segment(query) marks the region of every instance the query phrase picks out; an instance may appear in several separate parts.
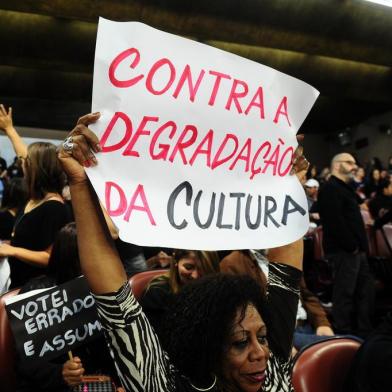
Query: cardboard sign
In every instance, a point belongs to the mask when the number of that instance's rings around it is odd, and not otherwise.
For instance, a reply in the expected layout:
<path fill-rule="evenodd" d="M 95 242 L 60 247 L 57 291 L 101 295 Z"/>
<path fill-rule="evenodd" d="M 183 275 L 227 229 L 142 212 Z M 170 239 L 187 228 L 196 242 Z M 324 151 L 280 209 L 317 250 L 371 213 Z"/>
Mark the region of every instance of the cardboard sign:
<path fill-rule="evenodd" d="M 46 290 L 35 291 L 10 298 L 6 305 L 9 320 L 16 344 L 17 351 L 22 359 L 33 360 L 46 360 L 57 357 L 90 340 L 100 336 L 102 327 L 99 321 L 94 299 L 89 290 L 84 276 Z"/>
<path fill-rule="evenodd" d="M 229 53 L 134 22 L 119 23 L 101 19 L 99 23 L 95 59 L 92 112 L 101 111 L 101 118 L 92 128 L 98 135 L 103 151 L 98 156 L 98 166 L 87 171 L 97 193 L 120 231 L 121 239 L 138 245 L 161 246 L 192 249 L 220 249 L 269 248 L 292 242 L 304 234 L 308 227 L 307 203 L 303 189 L 296 177 L 289 175 L 293 154 L 297 144 L 295 135 L 318 96 L 318 92 L 307 84 L 270 68 Z"/>

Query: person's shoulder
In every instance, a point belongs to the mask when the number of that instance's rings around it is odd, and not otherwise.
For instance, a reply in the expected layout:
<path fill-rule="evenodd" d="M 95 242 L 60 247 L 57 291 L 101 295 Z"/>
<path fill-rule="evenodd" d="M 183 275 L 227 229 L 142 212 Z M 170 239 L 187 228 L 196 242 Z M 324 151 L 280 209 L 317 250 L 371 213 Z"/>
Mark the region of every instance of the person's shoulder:
<path fill-rule="evenodd" d="M 157 292 L 166 292 L 171 293 L 171 289 L 168 275 L 167 274 L 163 274 L 153 279 L 150 282 L 145 292 L 145 293 L 150 292 L 156 293 Z"/>
<path fill-rule="evenodd" d="M 53 213 L 54 214 L 62 214 L 67 215 L 68 213 L 68 208 L 66 204 L 60 200 L 54 199 L 55 200 L 50 200 L 46 201 L 36 208 L 39 209 L 43 212 L 49 214 Z"/>
<path fill-rule="evenodd" d="M 64 201 L 57 199 L 50 199 L 46 201 L 40 206 L 45 206 L 48 208 L 64 208 L 65 206 L 65 205 Z"/>
<path fill-rule="evenodd" d="M 144 292 L 141 298 L 140 302 L 143 307 L 147 306 L 160 307 L 162 303 L 166 303 L 169 298 L 174 295 L 171 289 L 168 277 L 165 274 L 154 279 L 148 286 Z"/>

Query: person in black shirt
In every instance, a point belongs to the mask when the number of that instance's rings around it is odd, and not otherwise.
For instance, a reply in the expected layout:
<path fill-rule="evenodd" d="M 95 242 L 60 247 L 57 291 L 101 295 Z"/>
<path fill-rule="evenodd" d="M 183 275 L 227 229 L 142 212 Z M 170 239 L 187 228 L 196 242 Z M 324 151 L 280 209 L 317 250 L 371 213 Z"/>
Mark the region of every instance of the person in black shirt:
<path fill-rule="evenodd" d="M 374 219 L 380 218 L 387 212 L 392 209 L 392 182 L 389 178 L 381 181 L 378 187 L 376 197 L 369 202 L 369 209 Z"/>
<path fill-rule="evenodd" d="M 0 130 L 4 132 L 22 162 L 22 167 L 28 191 L 28 200 L 21 215 L 17 217 L 10 244 L 4 243 L 0 244 L 0 257 L 8 257 L 11 273 L 11 288 L 22 286 L 32 277 L 40 275 L 47 266 L 55 236 L 64 225 L 70 221 L 69 211 L 65 204 L 61 194 L 65 183 L 65 177 L 56 155 L 56 146 L 46 142 L 36 142 L 27 146 L 13 126 L 12 109 L 5 110 L 4 105 L 0 104 Z"/>
<path fill-rule="evenodd" d="M 378 391 L 383 392 L 392 390 L 392 380 L 391 376 L 392 370 L 392 313 L 389 312 L 384 321 L 380 325 L 366 340 L 356 354 L 350 368 L 346 382 L 345 391 L 350 392 L 374 392 Z"/>
<path fill-rule="evenodd" d="M 336 332 L 343 334 L 356 334 L 360 336 L 365 336 L 371 331 L 371 312 L 374 296 L 374 286 L 373 279 L 370 273 L 366 253 L 368 249 L 367 237 L 356 194 L 352 188 L 348 185 L 357 167 L 354 157 L 347 153 L 335 155 L 331 163 L 332 176 L 319 192 L 319 211 L 323 227 L 324 237 L 323 246 L 328 259 L 332 261 L 334 272 L 333 305 L 332 313 Z"/>

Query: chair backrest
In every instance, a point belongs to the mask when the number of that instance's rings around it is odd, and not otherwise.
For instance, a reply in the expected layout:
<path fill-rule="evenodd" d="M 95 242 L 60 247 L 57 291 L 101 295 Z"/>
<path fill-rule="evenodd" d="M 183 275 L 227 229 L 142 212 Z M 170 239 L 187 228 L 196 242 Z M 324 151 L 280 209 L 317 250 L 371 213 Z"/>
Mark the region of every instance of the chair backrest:
<path fill-rule="evenodd" d="M 307 346 L 297 354 L 294 365 L 292 375 L 292 380 L 295 392 L 343 392 L 344 382 L 354 356 L 361 344 L 360 340 L 336 337 Z"/>
<path fill-rule="evenodd" d="M 160 269 L 158 270 L 153 270 L 141 272 L 134 275 L 129 279 L 129 282 L 132 289 L 132 291 L 135 297 L 139 300 L 142 296 L 150 281 L 155 277 L 163 274 L 167 272 L 169 270 L 165 269 Z"/>
<path fill-rule="evenodd" d="M 366 225 L 365 228 L 368 242 L 369 250 L 369 256 L 372 257 L 378 257 L 376 239 L 376 232 L 374 228 L 374 226 Z"/>
<path fill-rule="evenodd" d="M 16 387 L 15 381 L 16 379 L 14 367 L 15 365 L 15 359 L 16 355 L 14 339 L 10 327 L 7 313 L 5 307 L 5 300 L 19 293 L 19 289 L 15 289 L 4 294 L 0 298 L 0 383 L 2 392 L 14 392 Z"/>
<path fill-rule="evenodd" d="M 383 230 L 377 230 L 376 233 L 376 239 L 377 253 L 379 257 L 383 257 L 388 259 L 392 259 L 392 225 L 384 225 L 382 229 Z"/>
<path fill-rule="evenodd" d="M 325 256 L 323 248 L 323 230 L 322 226 L 318 226 L 313 232 L 314 244 L 314 260 L 322 260 L 326 257 Z"/>

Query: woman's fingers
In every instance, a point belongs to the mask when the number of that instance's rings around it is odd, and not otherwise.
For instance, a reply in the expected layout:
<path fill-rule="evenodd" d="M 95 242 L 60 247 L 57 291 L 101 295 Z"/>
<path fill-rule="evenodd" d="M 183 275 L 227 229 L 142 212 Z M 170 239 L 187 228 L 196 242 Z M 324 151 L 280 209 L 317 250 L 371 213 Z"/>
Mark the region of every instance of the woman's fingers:
<path fill-rule="evenodd" d="M 75 159 L 82 165 L 88 167 L 97 165 L 97 161 L 94 154 L 91 149 L 89 144 L 84 135 L 80 134 L 81 135 L 72 136 L 72 141 L 73 145 L 72 154 Z"/>
<path fill-rule="evenodd" d="M 84 369 L 82 364 L 79 358 L 75 357 L 74 359 L 66 361 L 63 366 L 63 372 L 62 370 L 63 377 L 67 384 L 70 385 L 74 385 L 79 384 L 82 380 L 82 374 L 83 376 L 85 370 Z"/>
<path fill-rule="evenodd" d="M 76 160 L 83 166 L 88 167 L 96 165 L 97 161 L 94 152 L 98 152 L 101 151 L 98 137 L 87 126 L 97 121 L 100 116 L 100 113 L 94 113 L 83 116 L 79 119 L 75 127 L 69 135 L 68 142 L 62 149 Z"/>
<path fill-rule="evenodd" d="M 99 152 L 101 150 L 98 137 L 87 126 L 94 123 L 100 118 L 100 113 L 98 112 L 83 116 L 78 120 L 77 125 L 71 133 L 77 134 L 81 134 L 85 136 L 86 140 L 94 152 Z"/>
<path fill-rule="evenodd" d="M 87 177 L 83 167 L 89 167 L 97 164 L 97 161 L 93 153 L 101 151 L 98 138 L 87 126 L 97 121 L 100 117 L 100 113 L 94 113 L 83 116 L 79 119 L 77 124 L 63 143 L 59 146 L 58 153 L 58 157 L 67 176 L 70 183 L 73 184 L 85 182 Z"/>
<path fill-rule="evenodd" d="M 304 150 L 303 146 L 299 144 L 294 152 L 293 158 L 292 161 L 292 170 L 291 168 L 290 174 L 297 174 L 297 176 L 301 173 L 300 177 L 304 175 L 301 172 L 305 171 L 305 175 L 309 165 L 309 163 L 303 154 Z M 299 134 L 296 136 L 298 143 L 300 143 L 304 140 L 304 136 L 303 134 Z"/>

